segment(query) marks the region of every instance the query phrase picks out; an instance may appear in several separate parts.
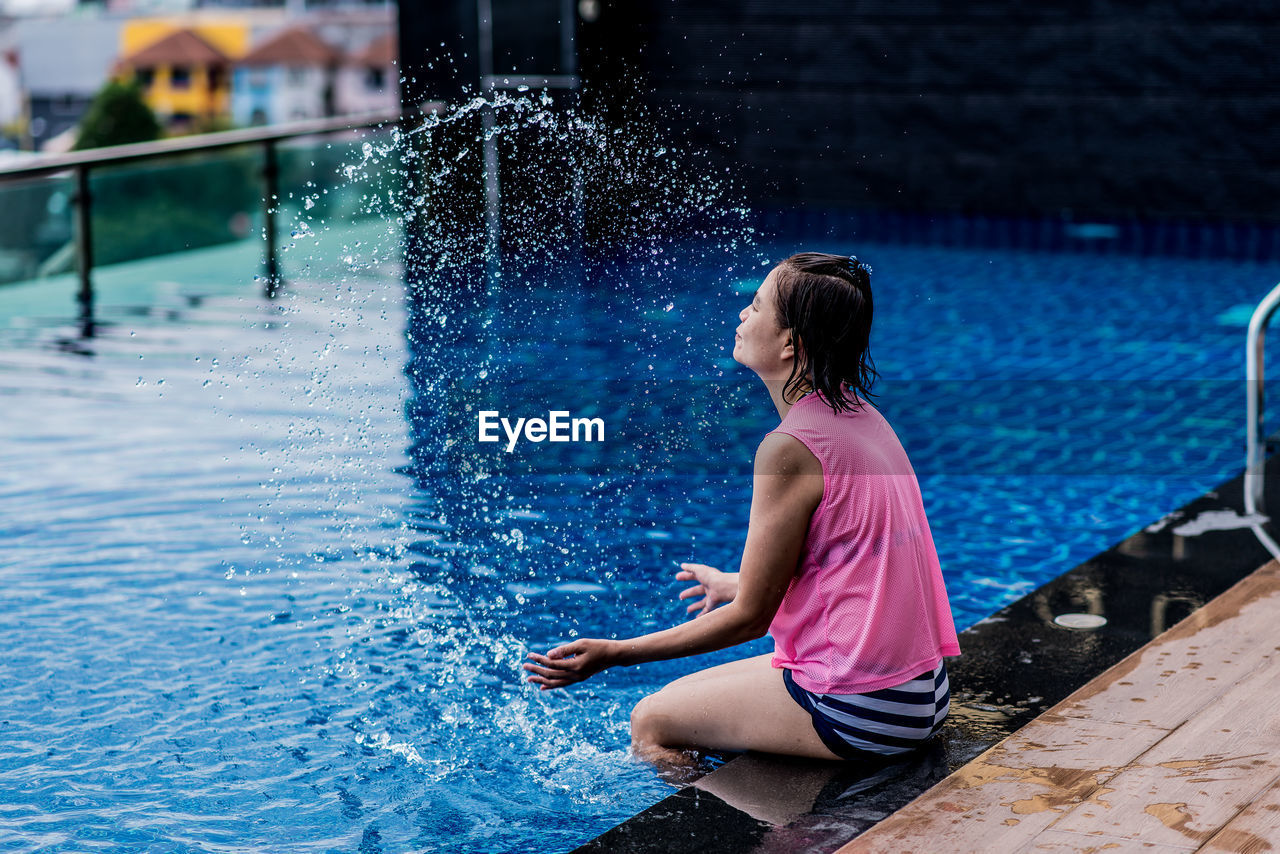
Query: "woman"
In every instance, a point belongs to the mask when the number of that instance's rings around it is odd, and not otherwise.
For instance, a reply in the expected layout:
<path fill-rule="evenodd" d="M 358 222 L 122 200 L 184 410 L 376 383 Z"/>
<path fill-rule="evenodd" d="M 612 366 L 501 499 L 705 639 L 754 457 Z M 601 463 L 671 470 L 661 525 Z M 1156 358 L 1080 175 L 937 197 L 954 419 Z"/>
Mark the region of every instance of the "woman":
<path fill-rule="evenodd" d="M 719 665 L 678 679 L 638 703 L 632 714 L 633 753 L 658 765 L 687 763 L 683 749 L 761 751 L 823 759 L 849 759 L 905 753 L 935 734 L 950 706 L 944 658 L 960 652 L 916 477 L 891 427 L 866 400 L 875 373 L 868 352 L 873 307 L 868 267 L 853 258 L 804 252 L 788 258 L 771 271 L 739 318 L 733 356 L 763 380 L 782 422 L 762 440 L 756 455 L 749 525 L 739 574 L 684 563 L 677 579 L 697 581 L 679 597 L 700 599 L 688 607 L 698 618 L 667 630 L 625 640 L 580 639 L 528 658 L 529 681 L 549 690 L 585 679 L 605 668 L 704 653 L 772 634 L 775 653 Z"/>

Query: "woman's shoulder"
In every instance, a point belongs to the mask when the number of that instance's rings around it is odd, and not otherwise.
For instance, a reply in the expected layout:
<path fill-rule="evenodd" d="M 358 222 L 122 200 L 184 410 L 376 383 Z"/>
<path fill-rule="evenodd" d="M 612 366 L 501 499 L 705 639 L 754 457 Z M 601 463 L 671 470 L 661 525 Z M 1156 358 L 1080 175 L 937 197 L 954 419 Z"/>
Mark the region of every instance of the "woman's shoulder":
<path fill-rule="evenodd" d="M 804 475 L 813 474 L 822 475 L 821 463 L 807 444 L 795 436 L 780 429 L 766 434 L 757 449 L 755 460 L 755 473 L 760 474 Z"/>

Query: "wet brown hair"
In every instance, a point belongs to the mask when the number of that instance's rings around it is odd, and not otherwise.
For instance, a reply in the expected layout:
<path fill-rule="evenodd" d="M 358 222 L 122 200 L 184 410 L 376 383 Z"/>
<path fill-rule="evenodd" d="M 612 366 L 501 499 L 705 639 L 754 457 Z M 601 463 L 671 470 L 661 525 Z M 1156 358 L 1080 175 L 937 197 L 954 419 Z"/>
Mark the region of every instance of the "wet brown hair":
<path fill-rule="evenodd" d="M 794 254 L 777 266 L 777 316 L 782 328 L 791 330 L 796 353 L 791 373 L 783 389 L 784 401 L 811 388 L 819 391 L 835 412 L 856 412 L 872 397 L 871 386 L 878 377 L 869 350 L 873 305 L 869 266 L 853 257 L 811 252 Z"/>

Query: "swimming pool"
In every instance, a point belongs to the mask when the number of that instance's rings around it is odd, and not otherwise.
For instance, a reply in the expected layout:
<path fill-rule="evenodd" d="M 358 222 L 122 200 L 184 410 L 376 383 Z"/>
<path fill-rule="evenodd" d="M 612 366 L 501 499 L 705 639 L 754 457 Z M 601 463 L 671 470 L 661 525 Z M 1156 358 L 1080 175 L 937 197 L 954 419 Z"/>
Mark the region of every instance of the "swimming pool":
<path fill-rule="evenodd" d="M 5 845 L 20 849 L 561 850 L 586 840 L 670 791 L 625 756 L 630 705 L 677 674 L 764 647 L 610 672 L 574 690 L 539 694 L 519 680 L 523 653 L 577 634 L 635 634 L 682 618 L 672 562 L 691 559 L 732 568 L 742 543 L 751 451 L 772 422 L 762 389 L 728 358 L 738 308 L 770 259 L 816 243 L 812 235 L 771 235 L 731 258 L 670 249 L 661 262 L 609 259 L 582 278 L 540 278 L 537 269 L 474 314 L 448 292 L 407 301 L 394 264 L 349 264 L 299 282 L 278 306 L 260 302 L 241 247 L 188 254 L 163 272 L 128 264 L 102 273 L 103 323 L 96 339 L 76 338 L 71 305 L 0 290 L 0 513 L 5 705 L 0 720 Z M 822 242 L 823 250 L 856 253 L 875 268 L 880 402 L 915 462 L 960 626 L 969 624 L 1240 470 L 1242 312 L 1280 278 L 1277 265 Z M 557 408 L 605 419 L 605 444 L 527 445 L 512 453 L 471 442 L 479 405 L 529 417 Z M 165 284 L 126 294 L 141 279 Z"/>

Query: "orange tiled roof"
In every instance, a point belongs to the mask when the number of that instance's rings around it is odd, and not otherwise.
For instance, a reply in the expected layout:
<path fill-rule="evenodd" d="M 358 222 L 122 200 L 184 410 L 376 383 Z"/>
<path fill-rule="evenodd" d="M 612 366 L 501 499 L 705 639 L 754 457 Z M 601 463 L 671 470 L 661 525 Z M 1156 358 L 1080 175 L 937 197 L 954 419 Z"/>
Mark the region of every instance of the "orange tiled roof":
<path fill-rule="evenodd" d="M 340 52 L 334 47 L 325 42 L 309 29 L 302 27 L 295 27 L 276 34 L 252 49 L 239 63 L 245 65 L 334 65 L 340 57 Z"/>
<path fill-rule="evenodd" d="M 119 61 L 118 66 L 125 68 L 144 68 L 165 65 L 215 65 L 224 64 L 229 60 L 227 56 L 196 33 L 189 29 L 179 29 L 131 55 L 123 58 Z"/>
<path fill-rule="evenodd" d="M 398 40 L 395 33 L 388 33 L 375 39 L 362 50 L 349 56 L 348 61 L 353 64 L 383 67 L 391 65 L 396 61 L 398 54 Z"/>

